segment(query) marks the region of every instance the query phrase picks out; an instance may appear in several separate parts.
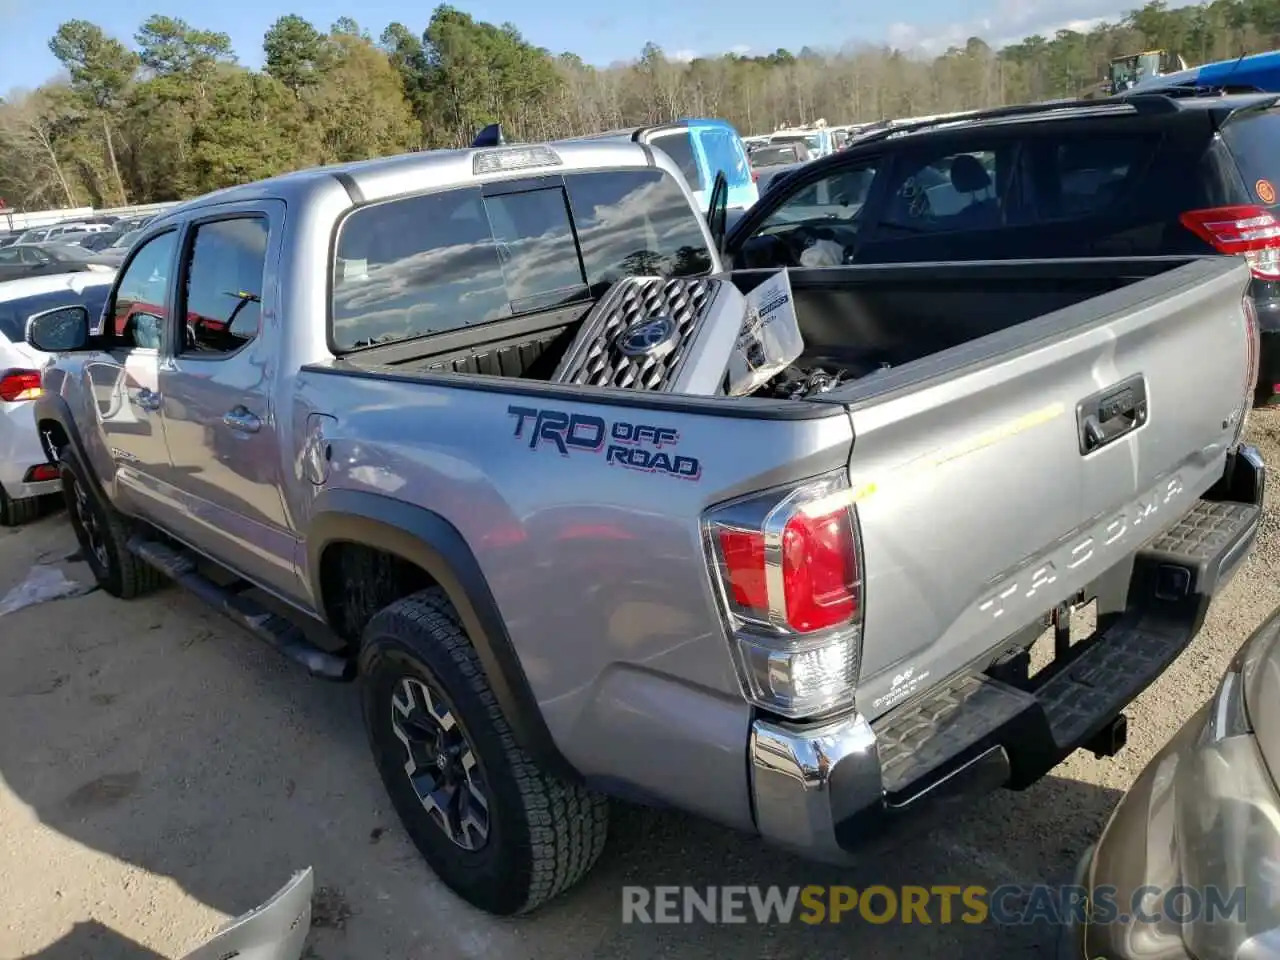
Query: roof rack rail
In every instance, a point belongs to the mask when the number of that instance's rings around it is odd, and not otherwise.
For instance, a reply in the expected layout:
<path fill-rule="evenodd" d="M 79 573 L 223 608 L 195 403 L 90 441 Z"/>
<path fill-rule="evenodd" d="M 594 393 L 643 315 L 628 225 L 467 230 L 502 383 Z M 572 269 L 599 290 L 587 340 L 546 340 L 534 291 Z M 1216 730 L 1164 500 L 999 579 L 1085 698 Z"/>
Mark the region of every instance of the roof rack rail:
<path fill-rule="evenodd" d="M 944 125 L 1032 116 L 1059 110 L 1078 110 L 1087 111 L 1131 105 L 1138 112 L 1156 114 L 1176 112 L 1179 107 L 1162 90 L 1100 99 L 1067 99 L 984 109 L 961 114 L 893 126 L 857 137 L 858 145 Z"/>

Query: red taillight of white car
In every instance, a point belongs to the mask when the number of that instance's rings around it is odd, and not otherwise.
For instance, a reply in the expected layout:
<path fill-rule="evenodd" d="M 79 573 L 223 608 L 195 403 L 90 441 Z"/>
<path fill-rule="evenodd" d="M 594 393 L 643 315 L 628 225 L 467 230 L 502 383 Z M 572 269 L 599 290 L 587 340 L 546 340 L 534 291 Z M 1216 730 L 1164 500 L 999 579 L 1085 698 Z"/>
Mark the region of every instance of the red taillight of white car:
<path fill-rule="evenodd" d="M 35 399 L 41 394 L 41 373 L 36 370 L 9 369 L 0 374 L 0 402 L 17 402 Z"/>
<path fill-rule="evenodd" d="M 844 472 L 714 507 L 704 518 L 704 538 L 714 580 L 746 697 L 765 710 L 790 718 L 818 717 L 852 705 L 857 674 L 863 621 L 863 592 L 858 525 Z"/>

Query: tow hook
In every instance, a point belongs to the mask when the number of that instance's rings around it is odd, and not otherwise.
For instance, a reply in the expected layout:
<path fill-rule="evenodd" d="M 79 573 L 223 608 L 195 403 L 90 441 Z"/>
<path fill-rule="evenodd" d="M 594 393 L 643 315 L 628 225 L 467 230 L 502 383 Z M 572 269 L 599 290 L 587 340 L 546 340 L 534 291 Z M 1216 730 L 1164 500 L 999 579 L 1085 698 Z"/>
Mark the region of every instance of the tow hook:
<path fill-rule="evenodd" d="M 1112 757 L 1119 753 L 1127 743 L 1127 719 L 1125 714 L 1120 713 L 1096 734 L 1085 743 L 1084 747 L 1089 750 L 1098 758 L 1105 758 Z"/>

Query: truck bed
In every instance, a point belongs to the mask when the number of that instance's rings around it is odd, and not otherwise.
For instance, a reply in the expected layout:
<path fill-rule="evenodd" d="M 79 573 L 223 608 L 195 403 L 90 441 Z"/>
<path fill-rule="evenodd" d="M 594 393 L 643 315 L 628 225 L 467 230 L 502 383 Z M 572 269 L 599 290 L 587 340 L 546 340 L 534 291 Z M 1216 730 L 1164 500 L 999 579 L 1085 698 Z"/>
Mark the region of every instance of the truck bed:
<path fill-rule="evenodd" d="M 886 367 L 897 368 L 1048 315 L 1149 278 L 1193 263 L 1196 257 L 1161 257 L 1101 260 L 1016 261 L 795 269 L 789 270 L 797 315 L 806 348 L 796 366 L 834 369 L 854 379 Z M 348 354 L 338 363 L 349 368 L 411 374 L 462 374 L 548 380 L 592 304 L 586 303 L 472 330 Z M 737 287 L 746 293 L 776 271 L 742 270 L 729 274 Z"/>

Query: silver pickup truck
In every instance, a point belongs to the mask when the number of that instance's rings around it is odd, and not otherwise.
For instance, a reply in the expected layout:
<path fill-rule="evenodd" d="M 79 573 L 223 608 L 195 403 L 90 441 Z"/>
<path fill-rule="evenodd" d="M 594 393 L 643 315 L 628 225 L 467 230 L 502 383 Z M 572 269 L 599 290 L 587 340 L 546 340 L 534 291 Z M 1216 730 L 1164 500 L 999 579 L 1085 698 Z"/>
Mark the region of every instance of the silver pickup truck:
<path fill-rule="evenodd" d="M 322 677 L 359 680 L 375 762 L 406 829 L 437 873 L 469 902 L 499 915 L 528 911 L 577 882 L 603 849 L 610 797 L 687 809 L 814 858 L 839 858 L 939 804 L 1003 786 L 1022 789 L 1081 746 L 1109 756 L 1124 744 L 1124 708 L 1178 656 L 1200 627 L 1212 596 L 1253 546 L 1265 473 L 1256 452 L 1240 445 L 1258 344 L 1245 261 L 1223 257 L 905 265 L 725 273 L 714 235 L 669 158 L 638 143 L 582 142 L 428 153 L 301 172 L 212 194 L 160 215 L 131 250 L 100 319 L 72 306 L 30 318 L 28 341 L 59 354 L 45 370 L 35 415 L 89 564 L 105 590 L 126 599 L 174 578 Z M 759 383 L 726 373 L 737 350 L 768 372 L 744 304 L 768 283 L 783 291 L 760 310 L 788 307 L 803 348 Z M 1053 622 L 1054 663 L 1033 673 L 1028 651 Z M 1095 603 L 1097 632 L 1071 637 L 1070 610 Z"/>

